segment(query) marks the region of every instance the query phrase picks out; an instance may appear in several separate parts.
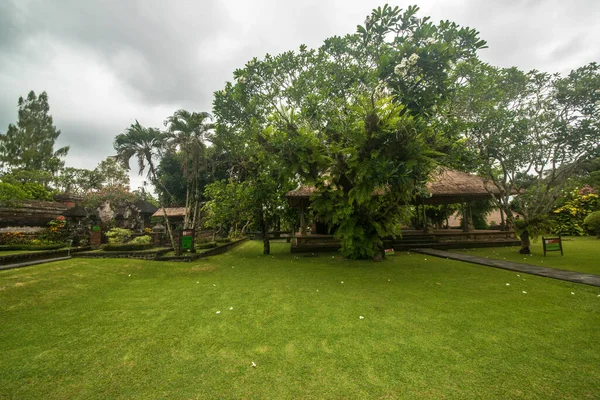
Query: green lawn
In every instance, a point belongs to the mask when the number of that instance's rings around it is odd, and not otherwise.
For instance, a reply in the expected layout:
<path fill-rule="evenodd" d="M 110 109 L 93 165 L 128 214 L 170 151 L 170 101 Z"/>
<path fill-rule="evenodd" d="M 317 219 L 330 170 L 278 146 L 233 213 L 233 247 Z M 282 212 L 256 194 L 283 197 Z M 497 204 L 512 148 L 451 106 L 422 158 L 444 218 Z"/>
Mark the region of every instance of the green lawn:
<path fill-rule="evenodd" d="M 418 398 L 491 399 L 521 398 L 540 399 L 600 399 L 600 288 L 548 279 L 414 254 L 397 254 L 380 263 L 347 261 L 336 255 L 296 256 L 289 253 L 289 243 L 273 244 L 274 256 L 260 256 L 261 242 L 247 242 L 225 254 L 189 263 L 171 263 L 121 259 L 77 259 L 0 272 L 0 398 L 31 399 L 103 398 L 235 399 L 291 399 Z"/>
<path fill-rule="evenodd" d="M 526 255 L 518 254 L 519 247 L 506 247 L 474 249 L 456 250 L 459 252 L 478 256 L 529 264 L 538 266 L 542 266 L 575 271 L 600 275 L 600 241 L 594 237 L 565 237 L 563 240 L 563 256 L 558 252 L 549 252 L 544 258 L 541 238 L 531 244 L 532 255 Z"/>

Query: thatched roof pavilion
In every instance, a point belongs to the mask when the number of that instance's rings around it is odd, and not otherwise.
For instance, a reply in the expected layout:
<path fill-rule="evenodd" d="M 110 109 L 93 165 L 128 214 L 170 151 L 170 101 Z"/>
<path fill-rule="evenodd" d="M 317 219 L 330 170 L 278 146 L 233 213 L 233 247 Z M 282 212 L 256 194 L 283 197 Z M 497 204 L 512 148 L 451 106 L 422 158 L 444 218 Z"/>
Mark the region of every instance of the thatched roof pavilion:
<path fill-rule="evenodd" d="M 460 203 L 469 200 L 485 199 L 491 196 L 499 197 L 501 193 L 496 186 L 479 176 L 443 167 L 438 167 L 430 176 L 430 181 L 425 185 L 430 196 L 416 199 L 420 204 L 433 205 Z"/>
<path fill-rule="evenodd" d="M 164 208 L 166 214 L 168 218 L 175 217 L 185 217 L 186 213 L 186 208 L 184 207 L 173 207 L 169 208 Z M 163 208 L 158 208 L 151 217 L 157 217 L 164 218 Z"/>
<path fill-rule="evenodd" d="M 427 196 L 417 196 L 414 203 L 417 208 L 417 218 L 420 218 L 419 208 L 428 205 L 455 204 L 460 202 L 463 216 L 467 222 L 464 227 L 464 231 L 471 231 L 472 225 L 469 202 L 481 199 L 488 199 L 492 196 L 498 198 L 502 193 L 490 182 L 479 176 L 442 167 L 438 167 L 431 174 L 426 186 Z M 310 198 L 318 193 L 318 189 L 313 186 L 303 186 L 286 194 L 286 198 L 291 206 L 299 209 L 302 231 L 305 235 L 305 211 L 310 205 Z M 425 225 L 425 215 L 420 222 Z"/>
<path fill-rule="evenodd" d="M 470 200 L 489 198 L 492 194 L 496 197 L 500 196 L 501 192 L 491 183 L 487 182 L 480 176 L 454 170 L 444 167 L 439 167 L 430 175 L 430 181 L 425 185 L 429 196 L 417 197 L 416 202 L 418 204 L 434 205 L 459 203 Z M 319 192 L 315 186 L 301 186 L 301 187 L 286 194 L 286 197 L 292 206 L 307 204 L 306 201 Z"/>

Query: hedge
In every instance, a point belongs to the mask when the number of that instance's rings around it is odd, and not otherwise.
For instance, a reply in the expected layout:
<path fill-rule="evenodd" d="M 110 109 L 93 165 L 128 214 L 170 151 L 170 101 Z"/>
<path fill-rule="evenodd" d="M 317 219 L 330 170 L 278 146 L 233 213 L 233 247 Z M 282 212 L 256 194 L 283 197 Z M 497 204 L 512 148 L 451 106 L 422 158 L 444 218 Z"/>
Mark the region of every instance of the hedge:
<path fill-rule="evenodd" d="M 208 249 L 212 248 L 217 247 L 218 243 L 216 242 L 209 242 L 207 243 L 202 243 L 195 246 L 195 248 L 200 250 L 203 249 Z"/>
<path fill-rule="evenodd" d="M 54 250 L 60 249 L 66 246 L 65 244 L 56 244 L 46 245 L 38 244 L 40 245 L 20 244 L 12 244 L 10 245 L 0 245 L 0 251 L 13 251 L 20 250 L 31 251 Z"/>
<path fill-rule="evenodd" d="M 127 243 L 125 244 L 106 244 L 102 246 L 102 250 L 107 251 L 132 251 L 147 250 L 153 248 L 153 243 L 147 244 L 137 244 Z"/>

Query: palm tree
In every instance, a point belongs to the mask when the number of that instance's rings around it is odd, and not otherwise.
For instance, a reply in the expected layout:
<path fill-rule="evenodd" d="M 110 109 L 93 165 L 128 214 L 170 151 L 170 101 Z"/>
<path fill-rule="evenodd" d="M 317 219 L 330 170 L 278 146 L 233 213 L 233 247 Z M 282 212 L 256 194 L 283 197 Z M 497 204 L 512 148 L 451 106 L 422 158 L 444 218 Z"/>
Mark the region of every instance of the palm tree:
<path fill-rule="evenodd" d="M 199 182 L 199 175 L 202 169 L 205 168 L 205 158 L 206 146 L 204 141 L 208 139 L 213 126 L 210 121 L 212 117 L 208 112 L 191 112 L 184 110 L 178 110 L 170 117 L 164 123 L 167 128 L 166 141 L 167 147 L 175 151 L 180 151 L 183 157 L 182 164 L 184 178 L 186 179 L 186 213 L 184 221 L 184 228 L 196 227 L 199 206 L 200 194 Z"/>
<path fill-rule="evenodd" d="M 117 135 L 114 142 L 114 147 L 117 152 L 117 159 L 127 170 L 131 169 L 129 163 L 132 157 L 137 158 L 139 171 L 141 176 L 148 166 L 147 177 L 157 184 L 161 184 L 157 178 L 155 165 L 153 159 L 159 156 L 164 143 L 164 134 L 157 129 L 153 128 L 144 128 L 136 119 L 136 123 L 127 128 L 124 133 Z M 161 204 L 165 221 L 172 246 L 177 249 L 164 204 Z"/>

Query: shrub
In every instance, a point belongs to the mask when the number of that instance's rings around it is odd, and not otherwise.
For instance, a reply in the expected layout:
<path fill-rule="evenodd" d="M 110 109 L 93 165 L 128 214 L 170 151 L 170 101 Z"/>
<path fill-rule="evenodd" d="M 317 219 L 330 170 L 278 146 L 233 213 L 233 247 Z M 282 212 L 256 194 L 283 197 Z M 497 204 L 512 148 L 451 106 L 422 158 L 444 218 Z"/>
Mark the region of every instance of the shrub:
<path fill-rule="evenodd" d="M 584 223 L 585 226 L 588 231 L 592 234 L 596 234 L 599 239 L 600 237 L 600 211 L 597 211 L 590 214 L 585 218 Z"/>
<path fill-rule="evenodd" d="M 128 244 L 151 244 L 152 242 L 152 238 L 149 236 L 146 235 L 142 236 L 138 236 L 129 241 Z"/>
<path fill-rule="evenodd" d="M 2 251 L 28 250 L 34 251 L 41 250 L 56 250 L 65 247 L 65 244 L 13 244 L 11 245 L 0 245 L 0 256 Z"/>
<path fill-rule="evenodd" d="M 132 236 L 131 230 L 122 228 L 111 228 L 106 234 L 109 244 L 122 244 L 126 243 L 128 239 Z"/>
<path fill-rule="evenodd" d="M 220 238 L 222 239 L 218 239 L 217 238 L 216 243 L 228 243 L 232 241 L 232 239 L 228 238 Z"/>
<path fill-rule="evenodd" d="M 21 200 L 29 199 L 29 195 L 21 188 L 15 185 L 9 184 L 11 183 L 0 182 L 0 204 L 9 206 L 13 206 L 18 205 Z"/>
<path fill-rule="evenodd" d="M 147 250 L 152 248 L 154 246 L 151 244 L 131 244 L 133 243 L 118 244 L 120 243 L 112 244 L 109 243 L 102 246 L 103 251 L 124 251 L 122 252 L 130 251 L 134 251 Z"/>
<path fill-rule="evenodd" d="M 568 236 L 580 236 L 585 234 L 583 227 L 585 218 L 593 212 L 600 209 L 600 200 L 598 195 L 589 188 L 585 188 L 580 190 L 573 190 L 566 195 L 562 205 L 553 212 L 556 223 L 552 233 Z"/>
<path fill-rule="evenodd" d="M 203 249 L 208 249 L 212 248 L 217 247 L 218 243 L 216 242 L 205 242 L 207 243 L 202 243 L 195 246 L 195 248 L 200 250 Z"/>

